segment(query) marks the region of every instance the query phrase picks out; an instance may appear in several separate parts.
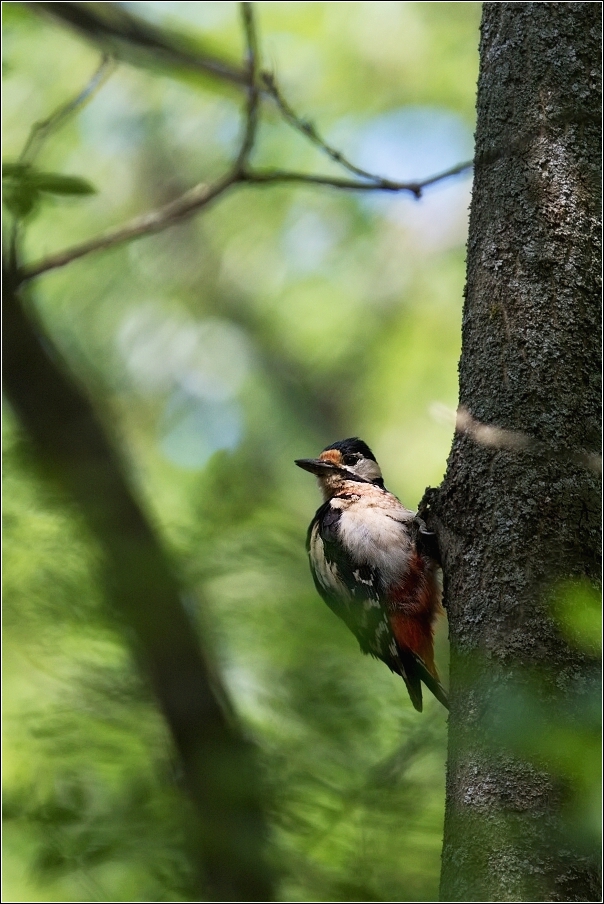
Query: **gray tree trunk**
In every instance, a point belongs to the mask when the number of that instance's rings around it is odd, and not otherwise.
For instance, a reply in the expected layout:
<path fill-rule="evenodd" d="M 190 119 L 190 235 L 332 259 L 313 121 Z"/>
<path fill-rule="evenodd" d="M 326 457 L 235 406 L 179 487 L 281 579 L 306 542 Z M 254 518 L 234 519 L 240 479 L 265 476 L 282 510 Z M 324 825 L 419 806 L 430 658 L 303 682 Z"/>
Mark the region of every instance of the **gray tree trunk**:
<path fill-rule="evenodd" d="M 599 578 L 600 488 L 594 461 L 600 448 L 600 170 L 600 3 L 502 3 L 485 3 L 481 33 L 475 180 L 471 211 L 460 379 L 460 405 L 473 416 L 460 422 L 442 486 L 426 495 L 422 511 L 440 536 L 451 641 L 451 715 L 441 899 L 445 901 L 599 901 L 598 856 L 568 821 L 569 780 L 553 766 L 562 723 L 571 732 L 593 702 L 598 669 L 589 655 L 565 642 L 548 605 L 554 590 L 564 580 Z"/>

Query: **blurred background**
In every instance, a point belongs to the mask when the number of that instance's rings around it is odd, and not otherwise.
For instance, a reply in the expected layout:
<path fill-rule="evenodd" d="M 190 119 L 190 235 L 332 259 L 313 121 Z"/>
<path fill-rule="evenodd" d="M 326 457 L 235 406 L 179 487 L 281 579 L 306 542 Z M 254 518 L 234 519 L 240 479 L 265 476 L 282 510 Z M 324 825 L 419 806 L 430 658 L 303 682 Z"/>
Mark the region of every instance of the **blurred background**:
<path fill-rule="evenodd" d="M 443 476 L 453 428 L 439 412 L 455 408 L 470 175 L 429 188 L 420 202 L 407 195 L 357 194 L 310 186 L 240 187 L 198 217 L 155 236 L 80 260 L 38 279 L 32 294 L 49 333 L 93 398 L 129 465 L 131 480 L 178 567 L 189 605 L 244 725 L 259 747 L 271 828 L 271 856 L 280 872 L 280 900 L 434 900 L 437 896 L 444 803 L 446 712 L 430 697 L 421 716 L 412 709 L 402 681 L 378 662 L 360 655 L 356 641 L 314 592 L 304 546 L 306 528 L 321 500 L 313 479 L 292 464 L 339 439 L 357 434 L 373 448 L 390 489 L 411 509 Z M 189 900 L 192 893 L 186 804 L 173 785 L 175 766 L 165 726 L 106 610 L 97 578 L 99 552 L 77 513 L 37 476 L 10 409 L 4 408 L 4 464 L 4 899 L 18 901 Z M 262 2 L 255 4 L 263 57 L 293 108 L 357 164 L 392 179 L 422 179 L 472 157 L 480 3 Z M 242 93 L 217 82 L 122 64 L 83 110 L 46 144 L 36 164 L 43 170 L 82 176 L 96 186 L 96 195 L 50 200 L 28 226 L 24 242 L 28 261 L 83 240 L 223 173 L 236 152 L 241 126 Z M 100 54 L 70 32 L 14 4 L 4 4 L 4 160 L 17 158 L 32 127 L 87 84 Z M 139 2 L 120 5 L 158 25 L 176 27 L 224 58 L 240 64 L 244 41 L 236 2 Z M 285 124 L 269 103 L 264 112 L 252 162 L 308 172 L 339 174 L 334 164 Z M 446 628 L 440 625 L 436 659 L 447 676 Z"/>

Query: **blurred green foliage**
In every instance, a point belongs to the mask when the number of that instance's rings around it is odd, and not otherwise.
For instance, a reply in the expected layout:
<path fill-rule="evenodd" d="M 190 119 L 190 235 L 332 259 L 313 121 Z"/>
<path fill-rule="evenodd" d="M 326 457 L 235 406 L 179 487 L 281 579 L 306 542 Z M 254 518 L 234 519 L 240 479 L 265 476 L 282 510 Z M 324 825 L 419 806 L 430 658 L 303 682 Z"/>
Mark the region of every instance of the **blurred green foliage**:
<path fill-rule="evenodd" d="M 51 337 L 90 392 L 129 462 L 132 480 L 181 570 L 189 607 L 228 686 L 235 708 L 260 748 L 272 831 L 272 857 L 280 871 L 282 900 L 434 900 L 437 892 L 444 801 L 445 713 L 431 698 L 422 717 L 413 712 L 402 682 L 377 662 L 361 656 L 355 641 L 314 593 L 304 549 L 305 529 L 320 501 L 314 484 L 292 461 L 347 435 L 360 435 L 373 447 L 390 487 L 411 508 L 443 475 L 452 430 L 432 417 L 433 402 L 456 407 L 468 177 L 434 186 L 419 204 L 406 196 L 368 197 L 309 187 L 241 188 L 187 224 L 52 271 L 35 284 L 34 297 Z M 185 802 L 165 727 L 133 665 L 126 641 L 107 615 L 96 579 L 97 550 L 73 508 L 36 475 L 9 411 L 4 421 L 5 898 L 13 900 L 188 900 L 193 896 Z M 480 3 L 292 3 L 256 4 L 264 60 L 293 106 L 358 164 L 396 179 L 426 176 L 471 157 Z M 58 250 L 164 202 L 198 181 L 214 178 L 229 164 L 238 140 L 242 99 L 236 88 L 123 64 L 81 112 L 47 142 L 36 160 L 38 182 L 27 197 L 41 203 L 23 238 L 28 261 Z M 98 65 L 99 54 L 82 40 L 15 4 L 4 4 L 4 160 L 16 161 L 32 126 L 82 89 Z M 230 61 L 239 60 L 243 45 L 236 3 L 125 3 L 157 24 L 173 24 Z M 336 167 L 272 113 L 264 116 L 254 158 L 257 163 L 332 174 Z M 70 199 L 67 193 L 39 184 L 41 175 L 78 179 L 97 193 Z M 441 625 L 437 657 L 446 676 L 446 625 Z M 24 179 L 12 170 L 12 191 L 23 194 Z M 209 603 L 200 613 L 195 591 Z"/>
<path fill-rule="evenodd" d="M 579 649 L 595 657 L 600 656 L 602 651 L 602 602 L 601 595 L 593 584 L 583 579 L 576 579 L 557 586 L 552 597 L 552 610 L 553 616 L 566 640 Z"/>

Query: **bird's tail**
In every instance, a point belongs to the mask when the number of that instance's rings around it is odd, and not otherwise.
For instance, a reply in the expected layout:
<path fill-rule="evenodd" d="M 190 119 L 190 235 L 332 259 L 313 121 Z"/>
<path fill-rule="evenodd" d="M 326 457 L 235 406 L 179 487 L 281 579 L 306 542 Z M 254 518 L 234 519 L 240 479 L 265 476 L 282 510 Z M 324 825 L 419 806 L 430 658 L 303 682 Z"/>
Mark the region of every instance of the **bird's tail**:
<path fill-rule="evenodd" d="M 449 702 L 447 693 L 440 682 L 428 669 L 422 660 L 417 656 L 415 656 L 416 661 L 415 665 L 418 675 L 418 680 L 420 679 L 445 708 L 449 711 Z"/>
<path fill-rule="evenodd" d="M 422 692 L 422 681 L 426 686 L 445 708 L 449 709 L 448 695 L 439 680 L 434 676 L 420 657 L 411 651 L 399 648 L 398 663 L 400 667 L 398 670 L 405 682 L 412 704 L 417 711 L 421 712 L 423 707 Z"/>

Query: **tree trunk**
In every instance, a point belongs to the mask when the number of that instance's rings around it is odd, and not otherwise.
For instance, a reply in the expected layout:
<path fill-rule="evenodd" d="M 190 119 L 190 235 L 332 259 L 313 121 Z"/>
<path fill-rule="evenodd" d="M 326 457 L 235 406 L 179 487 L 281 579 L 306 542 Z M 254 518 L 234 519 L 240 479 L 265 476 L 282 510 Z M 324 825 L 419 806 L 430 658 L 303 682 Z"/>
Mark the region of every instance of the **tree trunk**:
<path fill-rule="evenodd" d="M 569 824 L 568 810 L 571 781 L 555 766 L 562 730 L 558 721 L 566 711 L 565 729 L 580 728 L 600 672 L 592 656 L 566 642 L 552 615 L 551 598 L 562 582 L 599 578 L 600 488 L 595 464 L 600 445 L 599 169 L 601 4 L 597 3 L 485 3 L 480 52 L 475 180 L 471 211 L 460 379 L 460 418 L 443 485 L 427 494 L 423 511 L 441 540 L 451 644 L 451 715 L 441 899 L 445 901 L 599 901 L 598 855 Z"/>
<path fill-rule="evenodd" d="M 129 486 L 127 475 L 91 404 L 72 377 L 22 294 L 15 287 L 15 272 L 3 272 L 3 386 L 46 478 L 50 475 L 66 496 L 76 502 L 103 555 L 101 567 L 112 614 L 123 626 L 142 671 L 156 695 L 171 732 L 182 770 L 182 784 L 200 818 L 196 825 L 191 811 L 188 827 L 192 856 L 198 871 L 196 881 L 199 900 L 268 901 L 272 896 L 272 873 L 264 858 L 266 831 L 259 774 L 252 745 L 244 736 L 229 709 L 225 694 L 202 653 L 195 630 L 182 604 L 182 594 L 172 563 Z"/>

